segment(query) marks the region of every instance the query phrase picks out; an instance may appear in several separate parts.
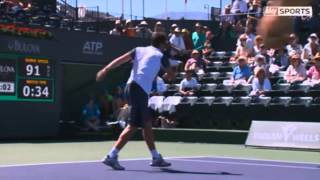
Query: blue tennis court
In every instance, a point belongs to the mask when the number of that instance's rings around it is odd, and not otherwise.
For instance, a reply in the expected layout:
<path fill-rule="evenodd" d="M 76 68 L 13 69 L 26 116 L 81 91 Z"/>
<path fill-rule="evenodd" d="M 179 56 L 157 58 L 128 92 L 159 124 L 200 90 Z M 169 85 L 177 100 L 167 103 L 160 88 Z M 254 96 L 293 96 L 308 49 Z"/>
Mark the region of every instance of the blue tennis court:
<path fill-rule="evenodd" d="M 297 163 L 257 160 L 209 157 L 185 157 L 183 158 L 167 158 L 173 165 L 169 168 L 153 168 L 149 166 L 149 159 L 134 159 L 122 160 L 120 163 L 126 167 L 126 171 L 115 171 L 98 161 L 78 162 L 55 163 L 22 165 L 0 166 L 0 174 L 1 180 L 76 180 L 103 180 L 107 179 L 128 180 L 137 180 L 146 179 L 161 180 L 159 179 L 174 180 L 178 179 L 191 180 L 197 179 L 206 180 L 258 180 L 284 179 L 297 180 L 318 180 L 320 177 L 320 164 L 313 164 Z"/>

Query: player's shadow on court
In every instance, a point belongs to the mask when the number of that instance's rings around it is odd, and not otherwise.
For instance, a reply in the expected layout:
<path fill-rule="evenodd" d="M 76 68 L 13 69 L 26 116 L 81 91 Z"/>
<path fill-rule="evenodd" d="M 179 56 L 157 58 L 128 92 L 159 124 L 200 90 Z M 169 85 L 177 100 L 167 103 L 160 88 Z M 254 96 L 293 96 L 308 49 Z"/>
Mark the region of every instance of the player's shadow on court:
<path fill-rule="evenodd" d="M 138 172 L 155 173 L 162 173 L 179 174 L 184 174 L 201 175 L 221 175 L 238 176 L 242 176 L 242 174 L 238 174 L 226 172 L 205 172 L 189 171 L 177 170 L 169 168 L 160 168 L 160 171 L 156 171 L 140 170 L 125 170 L 128 171 Z"/>

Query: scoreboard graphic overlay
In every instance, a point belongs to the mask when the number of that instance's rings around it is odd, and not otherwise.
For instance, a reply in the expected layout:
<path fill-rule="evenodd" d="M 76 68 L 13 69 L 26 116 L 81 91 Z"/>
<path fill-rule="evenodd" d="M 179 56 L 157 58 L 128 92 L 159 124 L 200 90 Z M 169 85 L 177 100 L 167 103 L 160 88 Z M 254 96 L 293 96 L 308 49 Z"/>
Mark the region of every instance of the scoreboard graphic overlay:
<path fill-rule="evenodd" d="M 54 90 L 55 72 L 55 66 L 53 60 L 49 58 L 40 57 L 36 56 L 23 55 L 11 54 L 0 54 L 0 101 L 20 101 L 43 102 L 54 102 L 54 96 L 55 88 Z"/>

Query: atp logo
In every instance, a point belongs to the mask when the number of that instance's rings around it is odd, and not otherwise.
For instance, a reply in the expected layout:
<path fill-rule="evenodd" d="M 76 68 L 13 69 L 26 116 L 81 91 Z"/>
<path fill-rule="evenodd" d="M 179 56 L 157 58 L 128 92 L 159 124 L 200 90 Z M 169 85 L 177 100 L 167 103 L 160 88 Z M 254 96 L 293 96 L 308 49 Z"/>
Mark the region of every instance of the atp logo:
<path fill-rule="evenodd" d="M 83 54 L 92 55 L 103 55 L 102 49 L 103 47 L 103 43 L 101 42 L 92 41 L 89 41 L 85 42 L 85 43 L 83 47 L 83 51 L 82 49 Z"/>

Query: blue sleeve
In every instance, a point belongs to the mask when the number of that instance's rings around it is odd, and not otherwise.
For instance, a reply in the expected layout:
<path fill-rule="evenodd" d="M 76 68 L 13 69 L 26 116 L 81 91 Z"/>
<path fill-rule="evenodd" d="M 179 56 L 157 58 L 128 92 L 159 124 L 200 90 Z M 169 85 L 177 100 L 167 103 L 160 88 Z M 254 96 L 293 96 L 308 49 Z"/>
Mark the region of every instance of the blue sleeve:
<path fill-rule="evenodd" d="M 246 70 L 247 68 L 245 76 L 248 78 L 250 78 L 251 74 L 252 74 L 251 70 L 249 66 L 247 66 Z"/>
<path fill-rule="evenodd" d="M 233 79 L 234 79 L 236 75 L 236 71 L 237 67 L 236 66 L 233 70 L 232 75 Z"/>
<path fill-rule="evenodd" d="M 170 67 L 170 63 L 169 56 L 170 58 L 169 51 L 165 51 L 163 54 L 162 58 L 161 59 L 161 67 L 165 69 Z"/>

